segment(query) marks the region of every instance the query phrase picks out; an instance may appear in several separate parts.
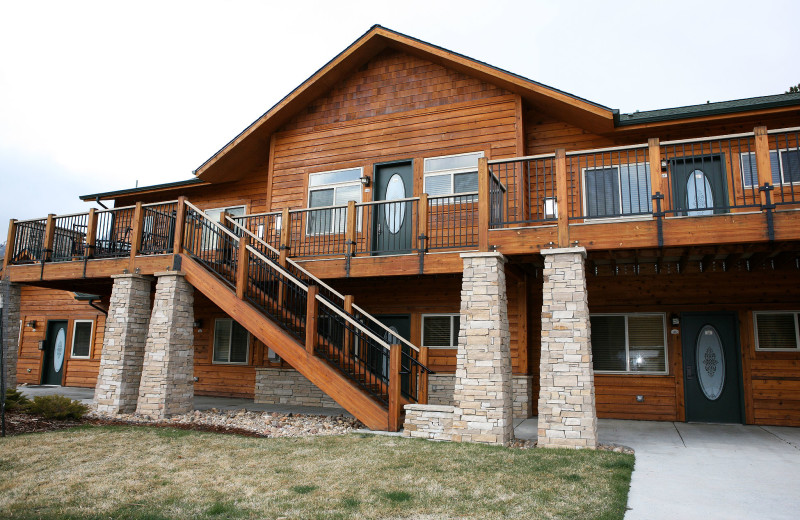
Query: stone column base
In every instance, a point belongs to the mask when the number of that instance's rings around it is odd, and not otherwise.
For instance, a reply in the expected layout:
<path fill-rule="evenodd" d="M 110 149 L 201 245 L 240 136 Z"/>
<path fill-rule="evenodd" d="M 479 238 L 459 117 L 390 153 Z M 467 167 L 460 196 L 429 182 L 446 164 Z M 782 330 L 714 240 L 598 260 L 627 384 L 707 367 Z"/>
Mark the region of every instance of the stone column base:
<path fill-rule="evenodd" d="M 293 369 L 256 367 L 254 402 L 259 403 L 319 407 L 337 409 L 342 409 L 335 401 L 317 387 L 301 374 Z"/>

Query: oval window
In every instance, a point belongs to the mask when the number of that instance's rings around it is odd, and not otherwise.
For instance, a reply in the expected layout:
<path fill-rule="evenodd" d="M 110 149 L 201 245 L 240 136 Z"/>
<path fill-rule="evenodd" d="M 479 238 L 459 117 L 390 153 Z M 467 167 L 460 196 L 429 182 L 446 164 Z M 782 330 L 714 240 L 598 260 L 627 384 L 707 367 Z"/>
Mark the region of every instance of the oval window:
<path fill-rule="evenodd" d="M 725 381 L 725 360 L 721 342 L 717 331 L 712 325 L 706 325 L 700 330 L 696 347 L 696 362 L 698 378 L 702 391 L 708 399 L 713 401 L 719 398 L 723 390 Z"/>
<path fill-rule="evenodd" d="M 689 174 L 687 181 L 687 208 L 695 211 L 689 211 L 688 215 L 712 215 L 714 210 L 705 208 L 714 208 L 714 200 L 711 185 L 705 173 L 702 170 L 696 169 Z"/>
<path fill-rule="evenodd" d="M 53 359 L 54 371 L 59 372 L 62 366 L 65 352 L 65 329 L 61 328 L 57 334 L 55 341 L 54 354 Z"/>
<path fill-rule="evenodd" d="M 385 212 L 385 218 L 387 227 L 392 234 L 396 234 L 402 227 L 405 215 L 405 203 L 391 203 L 386 205 Z M 404 182 L 400 174 L 395 173 L 389 180 L 386 190 L 385 200 L 395 200 L 405 198 L 406 193 Z"/>

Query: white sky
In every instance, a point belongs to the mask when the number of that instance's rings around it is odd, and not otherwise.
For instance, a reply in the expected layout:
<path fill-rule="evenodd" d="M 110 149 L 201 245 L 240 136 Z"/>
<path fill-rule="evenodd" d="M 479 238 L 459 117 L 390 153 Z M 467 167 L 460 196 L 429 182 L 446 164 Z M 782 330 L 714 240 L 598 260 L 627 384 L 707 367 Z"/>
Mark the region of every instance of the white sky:
<path fill-rule="evenodd" d="M 800 1 L 577 1 L 441 1 L 359 2 L 154 1 L 118 2 L 0 0 L 0 243 L 5 241 L 8 218 L 24 219 L 87 210 L 91 205 L 78 200 L 79 195 L 190 178 L 193 170 L 311 74 L 377 23 L 616 109 L 628 112 L 780 93 L 800 82 L 798 43 Z"/>

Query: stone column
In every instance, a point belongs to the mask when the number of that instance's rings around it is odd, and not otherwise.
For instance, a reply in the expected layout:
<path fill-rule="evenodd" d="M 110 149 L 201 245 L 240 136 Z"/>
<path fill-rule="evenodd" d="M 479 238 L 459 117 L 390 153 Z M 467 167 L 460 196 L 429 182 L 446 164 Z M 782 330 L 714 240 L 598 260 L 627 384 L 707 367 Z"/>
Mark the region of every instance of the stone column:
<path fill-rule="evenodd" d="M 106 319 L 103 346 L 95 395 L 98 411 L 112 414 L 133 412 L 136 406 L 150 312 L 151 278 L 135 274 L 113 275 L 114 283 L 111 296 L 108 315 Z"/>
<path fill-rule="evenodd" d="M 194 357 L 193 334 L 193 287 L 186 281 L 183 273 L 172 271 L 155 274 L 158 278 L 154 303 L 148 331 L 136 413 L 158 419 L 162 419 L 172 415 L 186 413 L 193 409 L 193 379 Z"/>
<path fill-rule="evenodd" d="M 5 382 L 6 388 L 15 388 L 17 383 L 17 363 L 19 347 L 20 325 L 20 310 L 21 288 L 19 284 L 12 283 L 4 279 L 0 284 L 0 308 L 2 308 L 2 328 L 3 332 L 2 347 L 4 351 L 4 360 Z"/>
<path fill-rule="evenodd" d="M 594 381 L 590 337 L 590 327 L 584 263 L 586 252 L 584 248 L 544 249 L 543 294 L 540 372 L 540 390 L 538 404 L 538 447 L 596 448 L 597 444 Z"/>
<path fill-rule="evenodd" d="M 506 286 L 504 267 L 505 259 L 500 253 L 467 253 L 461 255 L 463 262 L 459 340 L 454 394 L 455 406 L 453 428 L 456 433 L 454 440 L 503 445 L 513 440 L 512 403 L 512 376 Z"/>

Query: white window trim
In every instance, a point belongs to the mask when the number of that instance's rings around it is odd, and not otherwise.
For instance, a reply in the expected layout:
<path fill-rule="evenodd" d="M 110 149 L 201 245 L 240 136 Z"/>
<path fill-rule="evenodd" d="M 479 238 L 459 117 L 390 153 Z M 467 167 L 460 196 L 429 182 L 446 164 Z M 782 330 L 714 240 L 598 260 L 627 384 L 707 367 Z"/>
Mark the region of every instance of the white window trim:
<path fill-rule="evenodd" d="M 460 317 L 460 313 L 426 313 L 421 315 L 421 332 L 420 341 L 423 347 L 431 349 L 458 349 L 458 333 L 456 333 L 456 345 L 452 346 L 433 346 L 425 345 L 424 342 L 425 334 L 424 336 L 425 320 L 426 317 L 451 317 L 450 322 L 451 332 L 452 334 L 453 321 L 453 317 Z"/>
<path fill-rule="evenodd" d="M 773 311 L 753 311 L 753 331 L 756 351 L 769 352 L 796 352 L 800 351 L 800 311 L 786 310 L 777 310 Z M 757 316 L 763 314 L 793 314 L 795 325 L 795 348 L 791 349 L 771 348 L 761 348 L 759 344 Z"/>
<path fill-rule="evenodd" d="M 212 342 L 211 360 L 213 365 L 249 365 L 249 359 L 251 339 L 251 335 L 249 331 L 247 331 L 246 349 L 246 360 L 243 362 L 221 361 L 216 361 L 215 357 L 216 347 L 216 334 L 217 322 L 225 320 L 236 322 L 231 318 L 216 318 L 214 321 L 214 329 L 211 334 Z M 233 347 L 232 343 L 233 327 L 231 325 L 231 338 L 230 336 L 231 352 Z M 228 357 L 230 360 L 230 350 Z"/>
<path fill-rule="evenodd" d="M 95 320 L 87 319 L 77 319 L 73 321 L 73 328 L 72 333 L 70 355 L 70 359 L 91 359 L 93 348 L 95 325 Z M 75 333 L 78 323 L 85 323 L 87 322 L 91 323 L 90 339 L 89 348 L 89 354 L 86 356 L 78 356 L 74 354 L 75 340 Z"/>
<path fill-rule="evenodd" d="M 335 231 L 335 219 L 331 218 L 331 226 L 329 230 L 316 233 L 311 231 L 309 214 L 310 216 L 310 211 L 322 211 L 327 210 L 332 212 L 336 208 L 346 208 L 347 205 L 322 206 L 316 208 L 312 208 L 311 203 L 311 192 L 330 189 L 334 189 L 334 202 L 336 199 L 336 189 L 341 187 L 362 186 L 360 179 L 363 175 L 363 167 L 348 168 L 319 172 L 309 174 L 309 178 L 307 198 L 307 207 L 309 212 L 306 218 L 305 232 L 306 236 L 315 236 L 342 235 L 346 233 L 346 229 L 339 232 Z M 353 170 L 359 170 L 359 180 L 345 181 L 315 186 L 311 187 L 311 177 L 315 175 L 324 174 L 328 174 Z M 362 209 L 358 208 L 357 216 L 356 220 L 357 224 L 357 231 L 362 231 Z M 363 190 L 360 190 L 361 200 L 356 202 L 358 204 L 363 202 Z M 280 228 L 279 219 L 276 219 L 276 227 Z"/>
<path fill-rule="evenodd" d="M 800 181 L 794 182 L 785 182 L 783 164 L 781 157 L 781 152 L 800 151 L 800 148 L 781 148 L 779 149 L 770 149 L 769 152 L 778 151 L 778 167 L 780 179 L 779 186 L 787 186 L 800 185 Z M 746 184 L 743 165 L 745 161 L 745 156 L 751 155 L 755 156 L 755 152 L 740 152 L 740 168 L 741 180 L 743 188 L 759 188 L 758 179 L 757 164 L 754 165 L 755 179 L 757 183 L 756 185 Z M 770 177 L 772 180 L 772 172 L 770 166 Z M 751 163 L 749 159 L 746 162 Z M 755 164 L 755 160 L 751 162 Z"/>
<path fill-rule="evenodd" d="M 665 313 L 657 313 L 644 312 L 640 313 L 594 313 L 590 314 L 590 318 L 596 316 L 621 316 L 625 318 L 625 345 L 626 365 L 627 369 L 624 371 L 614 371 L 594 370 L 594 372 L 599 374 L 620 375 L 669 375 L 669 348 L 667 340 L 667 326 Z M 663 337 L 664 344 L 663 345 L 664 351 L 665 367 L 665 371 L 630 371 L 630 351 L 628 327 L 628 318 L 632 316 L 661 316 L 664 334 Z"/>
<path fill-rule="evenodd" d="M 474 167 L 468 167 L 437 170 L 433 170 L 429 171 L 427 167 L 428 162 L 432 160 L 475 155 L 477 154 L 479 158 L 485 157 L 484 151 L 469 152 L 424 158 L 423 161 L 423 190 L 425 190 L 426 182 L 428 177 L 443 175 L 449 175 L 450 184 L 449 193 L 435 196 L 428 194 L 431 197 L 443 197 L 437 198 L 433 203 L 437 205 L 474 202 L 477 202 L 477 192 L 463 192 L 455 193 L 454 180 L 456 174 L 478 172 L 477 165 Z M 456 202 L 454 197 L 471 196 L 475 199 L 469 200 L 463 200 Z"/>
<path fill-rule="evenodd" d="M 239 205 L 234 205 L 219 207 L 202 209 L 203 212 L 207 214 L 211 211 L 226 211 L 232 209 L 243 208 L 244 212 L 243 215 L 247 215 L 248 211 L 246 204 L 237 204 Z M 211 250 L 217 248 L 217 241 L 215 236 L 212 244 L 207 244 L 203 243 L 203 236 L 201 236 L 201 249 L 206 250 Z M 219 223 L 219 219 L 217 219 L 217 223 Z M 206 235 L 203 232 L 202 235 Z"/>
<path fill-rule="evenodd" d="M 653 211 L 652 202 L 649 198 L 646 205 L 648 209 L 647 212 L 638 212 L 630 214 L 622 214 L 623 205 L 622 190 L 621 171 L 620 164 L 615 165 L 587 167 L 581 168 L 581 174 L 582 190 L 583 195 L 582 206 L 583 215 L 590 219 L 594 223 L 600 223 L 608 221 L 631 220 L 638 220 L 649 219 Z M 611 216 L 603 217 L 590 217 L 587 215 L 588 207 L 587 198 L 586 179 L 585 175 L 587 171 L 612 169 L 616 169 L 618 181 L 618 193 L 620 205 L 620 211 L 621 215 L 616 217 Z M 649 162 L 638 162 L 636 163 L 627 163 L 623 166 L 635 166 L 638 173 L 640 165 L 644 167 L 647 172 L 649 169 Z"/>

